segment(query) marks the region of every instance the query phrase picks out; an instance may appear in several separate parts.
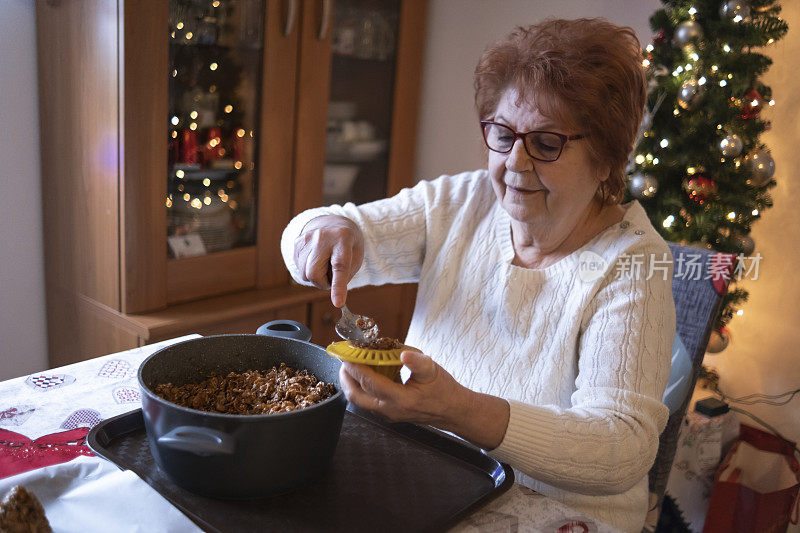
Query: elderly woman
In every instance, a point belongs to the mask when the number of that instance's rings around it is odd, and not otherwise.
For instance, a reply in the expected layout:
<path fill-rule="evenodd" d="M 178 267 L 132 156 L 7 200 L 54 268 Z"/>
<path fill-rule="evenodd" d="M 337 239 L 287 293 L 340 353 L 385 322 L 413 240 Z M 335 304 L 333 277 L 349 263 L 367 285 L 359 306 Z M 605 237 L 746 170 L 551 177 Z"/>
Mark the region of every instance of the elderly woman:
<path fill-rule="evenodd" d="M 283 233 L 282 250 L 287 267 L 298 282 L 331 289 L 334 306 L 344 304 L 348 286 L 419 282 L 416 305 L 406 341 L 428 355 L 404 351 L 403 362 L 413 373 L 405 384 L 395 383 L 363 366 L 344 363 L 339 376 L 349 401 L 395 420 L 429 424 L 453 432 L 515 468 L 518 481 L 573 508 L 626 531 L 640 531 L 648 508 L 647 477 L 669 412 L 661 400 L 668 376 L 676 320 L 671 291 L 672 268 L 668 248 L 637 201 L 621 204 L 625 181 L 624 170 L 642 115 L 646 92 L 639 45 L 634 32 L 601 19 L 547 20 L 515 31 L 483 53 L 475 72 L 475 100 L 488 155 L 488 168 L 423 182 L 390 198 L 359 206 L 351 204 L 309 210 L 295 217 Z"/>

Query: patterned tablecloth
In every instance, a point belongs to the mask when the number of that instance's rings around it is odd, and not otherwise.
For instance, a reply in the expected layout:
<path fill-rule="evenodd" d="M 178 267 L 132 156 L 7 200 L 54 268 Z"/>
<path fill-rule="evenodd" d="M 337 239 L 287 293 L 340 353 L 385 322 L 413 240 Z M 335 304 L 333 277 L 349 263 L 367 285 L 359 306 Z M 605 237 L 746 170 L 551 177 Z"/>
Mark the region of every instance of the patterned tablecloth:
<path fill-rule="evenodd" d="M 82 455 L 93 455 L 84 442 L 89 429 L 101 421 L 142 407 L 136 373 L 143 360 L 163 346 L 198 336 L 190 335 L 34 374 L 0 382 L 0 478 L 46 466 L 66 462 Z M 454 530 L 460 532 L 509 532 L 524 531 L 567 532 L 611 532 L 616 530 L 518 484 L 514 484 L 509 490 L 462 521 Z"/>

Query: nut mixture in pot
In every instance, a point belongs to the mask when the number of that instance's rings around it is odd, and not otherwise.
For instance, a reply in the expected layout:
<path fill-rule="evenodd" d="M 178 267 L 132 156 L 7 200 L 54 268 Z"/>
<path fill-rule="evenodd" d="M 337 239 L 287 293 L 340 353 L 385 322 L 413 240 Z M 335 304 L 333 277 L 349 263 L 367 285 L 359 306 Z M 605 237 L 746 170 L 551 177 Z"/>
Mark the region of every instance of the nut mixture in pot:
<path fill-rule="evenodd" d="M 321 382 L 305 370 L 296 370 L 283 364 L 265 371 L 251 370 L 240 373 L 231 372 L 225 377 L 214 375 L 209 376 L 200 383 L 176 386 L 171 383 L 160 384 L 155 387 L 156 394 L 168 401 L 187 407 L 204 411 L 228 414 L 269 414 L 292 411 L 316 404 L 334 395 L 336 391 L 334 384 Z"/>

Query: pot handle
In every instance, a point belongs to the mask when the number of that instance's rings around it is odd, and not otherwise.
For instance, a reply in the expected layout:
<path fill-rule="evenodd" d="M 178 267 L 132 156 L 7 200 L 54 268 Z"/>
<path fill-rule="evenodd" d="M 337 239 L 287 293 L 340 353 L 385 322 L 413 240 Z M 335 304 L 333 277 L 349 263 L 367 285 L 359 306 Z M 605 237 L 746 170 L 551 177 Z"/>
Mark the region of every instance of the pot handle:
<path fill-rule="evenodd" d="M 275 320 L 262 325 L 257 330 L 257 334 L 274 337 L 288 338 L 305 341 L 310 341 L 312 337 L 312 333 L 308 327 L 299 322 L 291 320 Z"/>
<path fill-rule="evenodd" d="M 192 426 L 178 426 L 156 440 L 159 444 L 169 448 L 190 452 L 201 456 L 218 455 L 229 455 L 234 453 L 235 443 L 233 437 L 223 432 L 209 428 Z"/>

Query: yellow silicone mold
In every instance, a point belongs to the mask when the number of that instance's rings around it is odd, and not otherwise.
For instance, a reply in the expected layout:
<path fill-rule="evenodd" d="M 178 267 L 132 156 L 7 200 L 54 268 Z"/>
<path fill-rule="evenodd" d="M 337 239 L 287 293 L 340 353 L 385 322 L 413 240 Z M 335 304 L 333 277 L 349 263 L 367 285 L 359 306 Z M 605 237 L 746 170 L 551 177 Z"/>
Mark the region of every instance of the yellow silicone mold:
<path fill-rule="evenodd" d="M 404 350 L 419 351 L 415 348 L 404 345 L 400 348 L 388 350 L 382 350 L 362 348 L 355 347 L 347 341 L 339 341 L 329 344 L 326 350 L 329 355 L 341 360 L 370 366 L 377 372 L 390 378 L 395 381 L 400 381 L 400 370 L 403 364 L 400 359 L 400 355 Z"/>

